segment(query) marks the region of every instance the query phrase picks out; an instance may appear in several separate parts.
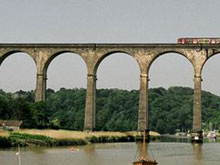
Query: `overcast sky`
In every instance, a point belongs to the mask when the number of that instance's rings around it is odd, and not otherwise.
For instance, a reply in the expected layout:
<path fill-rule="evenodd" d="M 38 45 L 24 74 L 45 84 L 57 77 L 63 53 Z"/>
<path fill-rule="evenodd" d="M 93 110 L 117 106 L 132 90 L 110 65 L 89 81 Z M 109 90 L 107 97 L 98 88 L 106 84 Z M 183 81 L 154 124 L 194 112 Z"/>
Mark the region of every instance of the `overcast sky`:
<path fill-rule="evenodd" d="M 219 18 L 220 4 L 219 0 L 131 0 L 29 0 L 0 0 L 0 43 L 176 43 L 177 38 L 182 37 L 220 37 L 220 23 Z M 139 71 L 137 63 L 133 58 L 125 54 L 115 54 L 108 57 L 101 63 L 97 73 L 98 79 L 97 84 L 98 88 L 108 88 L 139 89 Z M 153 64 L 150 70 L 150 88 L 157 87 L 184 86 L 193 87 L 193 69 L 190 63 L 182 56 L 175 54 L 167 54 L 158 58 Z M 33 61 L 28 55 L 16 53 L 6 58 L 0 67 L 0 89 L 13 92 L 19 90 L 28 90 L 35 89 L 36 81 L 36 69 Z M 53 60 L 48 69 L 48 87 L 57 90 L 62 87 L 69 88 L 82 87 L 86 88 L 86 68 L 84 63 L 78 55 L 72 54 L 63 54 Z M 206 64 L 203 73 L 203 89 L 214 93 L 220 95 L 220 56 L 215 56 Z"/>

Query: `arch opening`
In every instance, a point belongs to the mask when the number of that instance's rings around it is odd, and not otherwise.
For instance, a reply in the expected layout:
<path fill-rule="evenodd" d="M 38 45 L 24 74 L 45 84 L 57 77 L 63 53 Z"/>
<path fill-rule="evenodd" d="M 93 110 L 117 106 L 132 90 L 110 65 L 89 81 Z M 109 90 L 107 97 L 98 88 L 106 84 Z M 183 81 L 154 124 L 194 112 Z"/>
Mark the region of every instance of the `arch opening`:
<path fill-rule="evenodd" d="M 34 102 L 34 92 L 36 85 L 36 76 L 37 68 L 35 62 L 30 54 L 25 53 L 18 51 L 14 51 L 5 54 L 1 57 L 0 62 L 1 63 L 0 68 L 0 120 L 18 120 L 22 121 L 21 128 L 30 128 L 32 124 L 30 121 L 32 120 L 32 116 L 33 112 L 31 108 Z"/>
<path fill-rule="evenodd" d="M 0 88 L 6 91 L 7 92 L 15 92 L 20 90 L 25 91 L 30 91 L 35 89 L 36 85 L 36 65 L 33 59 L 29 54 L 21 52 L 15 51 L 8 53 L 3 56 L 0 61 L 1 62 L 0 69 L 0 73 L 1 77 L 0 82 L 1 85 Z"/>
<path fill-rule="evenodd" d="M 219 96 L 220 96 L 220 86 L 218 85 L 220 82 L 220 77 L 218 72 L 219 68 L 220 60 L 220 53 L 219 53 L 217 54 L 216 54 L 207 60 L 203 67 L 202 71 L 203 85 L 203 89 L 207 91 L 211 92 Z"/>
<path fill-rule="evenodd" d="M 97 80 L 96 105 L 96 130 L 120 131 L 137 130 L 138 103 L 139 97 L 139 81 L 140 71 L 139 66 L 137 62 L 133 57 L 128 54 L 124 53 L 112 53 L 105 56 L 100 63 L 99 67 L 97 69 L 97 74 L 98 82 Z"/>
<path fill-rule="evenodd" d="M 194 70 L 193 66 L 187 58 L 181 54 L 177 53 L 165 53 L 159 57 L 155 59 L 150 68 L 149 76 L 150 80 L 149 98 L 149 128 L 160 133 L 168 133 L 172 134 L 177 132 L 175 131 L 182 131 L 186 132 L 192 128 L 193 108 L 193 95 L 194 91 L 193 89 L 194 85 L 193 81 L 194 75 Z"/>
<path fill-rule="evenodd" d="M 105 54 L 100 58 L 98 60 L 96 64 L 95 65 L 94 73 L 97 74 L 97 71 L 99 66 L 103 61 L 105 59 L 109 56 L 111 56 L 115 54 L 121 54 L 122 56 L 122 54 L 127 56 L 134 57 L 132 55 L 124 51 L 111 51 Z"/>
<path fill-rule="evenodd" d="M 84 61 L 78 54 L 72 53 L 61 53 L 55 57 L 51 60 L 50 61 L 45 68 L 46 72 L 47 72 L 48 84 L 48 88 L 51 88 L 55 90 L 59 90 L 60 86 L 62 89 L 63 87 L 68 88 L 86 88 L 86 78 L 87 70 L 86 65 Z M 57 81 L 56 77 L 60 77 Z M 75 76 L 76 78 L 73 77 Z"/>
<path fill-rule="evenodd" d="M 48 68 L 46 68 L 48 81 L 47 88 L 46 101 L 48 105 L 52 111 L 52 120 L 57 122 L 59 128 L 68 129 L 79 130 L 83 130 L 83 125 L 85 109 L 86 85 L 86 81 L 87 69 L 86 65 L 84 61 L 78 54 L 72 53 L 61 53 L 52 59 L 48 64 Z"/>
<path fill-rule="evenodd" d="M 220 85 L 219 87 L 220 80 L 219 71 L 220 57 L 220 53 L 219 53 L 212 56 L 206 62 L 203 67 L 202 72 L 202 77 L 203 81 L 202 83 L 204 91 L 203 90 L 202 97 L 202 111 L 203 115 L 202 117 L 203 127 L 205 131 L 211 131 L 215 130 L 220 129 Z"/>

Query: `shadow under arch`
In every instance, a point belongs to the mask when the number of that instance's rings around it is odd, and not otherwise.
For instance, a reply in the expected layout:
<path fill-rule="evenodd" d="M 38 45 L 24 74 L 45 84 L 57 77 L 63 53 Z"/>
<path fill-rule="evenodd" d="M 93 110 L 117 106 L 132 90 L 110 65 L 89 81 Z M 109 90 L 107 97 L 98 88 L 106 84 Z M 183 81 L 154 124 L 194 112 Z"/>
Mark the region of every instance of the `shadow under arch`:
<path fill-rule="evenodd" d="M 133 58 L 137 63 L 139 67 L 139 71 L 140 69 L 141 71 L 140 66 L 139 62 L 133 57 L 135 56 L 130 53 L 125 51 L 121 51 L 120 50 L 116 51 L 111 51 L 104 54 L 99 58 L 95 64 L 94 69 L 94 73 L 96 76 L 97 72 L 99 66 L 105 58 L 119 53 L 125 55 L 125 56 L 129 56 Z"/>
<path fill-rule="evenodd" d="M 46 76 L 47 70 L 52 61 L 57 57 L 67 53 L 69 54 L 73 54 L 72 55 L 80 57 L 83 61 L 87 68 L 87 72 L 88 70 L 87 64 L 84 58 L 79 54 L 75 52 L 71 51 L 61 51 L 57 52 L 50 56 L 45 63 L 43 67 L 43 72 Z"/>
<path fill-rule="evenodd" d="M 34 62 L 36 68 L 37 68 L 36 64 L 37 65 L 35 60 L 32 56 L 32 54 L 31 56 L 28 52 L 19 50 L 12 50 L 14 51 L 9 51 L 3 54 L 0 58 L 0 67 L 1 65 L 6 58 L 12 55 L 14 55 L 18 53 L 22 53 L 27 55 L 27 56 L 31 57 L 31 58 Z"/>
<path fill-rule="evenodd" d="M 189 59 L 188 58 L 184 53 L 177 51 L 163 51 L 165 52 L 161 52 L 155 56 L 154 57 L 151 61 L 150 63 L 147 71 L 147 72 L 149 76 L 149 72 L 152 65 L 159 57 L 171 54 L 178 55 L 186 58 L 185 59 L 190 62 L 194 70 L 194 65 L 192 61 Z"/>

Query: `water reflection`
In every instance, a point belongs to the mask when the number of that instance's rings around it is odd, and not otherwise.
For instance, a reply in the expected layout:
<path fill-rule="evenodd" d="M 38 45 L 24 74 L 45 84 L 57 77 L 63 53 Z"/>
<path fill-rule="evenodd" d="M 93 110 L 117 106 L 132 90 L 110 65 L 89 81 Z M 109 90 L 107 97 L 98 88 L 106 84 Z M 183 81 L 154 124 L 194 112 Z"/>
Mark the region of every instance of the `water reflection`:
<path fill-rule="evenodd" d="M 161 136 L 160 138 L 160 142 L 171 142 L 186 143 L 190 143 L 191 141 L 192 140 L 188 137 L 182 136 L 168 135 L 164 135 L 166 136 Z"/>
<path fill-rule="evenodd" d="M 203 164 L 202 159 L 203 161 L 203 157 L 202 144 L 200 144 L 192 143 L 194 154 L 195 157 L 194 162 L 195 160 L 194 164 L 197 165 L 202 165 Z"/>
<path fill-rule="evenodd" d="M 142 159 L 147 159 L 154 160 L 154 158 L 153 153 L 151 149 L 151 145 L 150 143 L 146 143 L 144 144 L 140 142 L 138 142 L 137 144 L 136 142 L 137 150 L 135 157 L 135 160 L 138 160 L 144 158 Z"/>
<path fill-rule="evenodd" d="M 97 159 L 99 159 L 97 154 L 96 153 L 96 145 L 92 144 L 90 145 L 88 145 L 81 149 L 84 149 L 82 150 L 86 156 L 85 156 L 84 160 L 86 165 L 87 164 L 95 164 L 97 163 Z"/>
<path fill-rule="evenodd" d="M 83 149 L 86 154 L 90 154 L 91 152 L 95 152 L 96 148 L 96 145 L 92 144 L 91 145 L 87 145 L 84 147 L 83 148 Z"/>

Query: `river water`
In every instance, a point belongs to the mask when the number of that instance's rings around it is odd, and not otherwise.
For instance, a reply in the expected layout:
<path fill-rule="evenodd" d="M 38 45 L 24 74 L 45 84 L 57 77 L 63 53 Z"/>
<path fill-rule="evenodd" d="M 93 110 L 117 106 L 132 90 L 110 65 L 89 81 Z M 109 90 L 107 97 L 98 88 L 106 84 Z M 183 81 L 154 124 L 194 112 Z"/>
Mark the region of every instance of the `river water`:
<path fill-rule="evenodd" d="M 93 144 L 85 146 L 74 147 L 75 150 L 78 149 L 78 151 L 71 151 L 71 147 L 51 147 L 47 148 L 41 147 L 25 148 L 21 148 L 21 157 L 22 165 L 132 165 L 132 162 L 140 156 L 138 156 L 142 151 L 142 144 L 134 143 L 106 143 L 104 144 Z M 185 142 L 152 142 L 147 146 L 149 158 L 155 158 L 160 165 L 220 165 L 220 143 L 213 143 L 193 144 Z M 18 165 L 18 157 L 16 154 L 18 148 L 11 148 L 9 149 L 0 149 L 0 165 Z"/>

